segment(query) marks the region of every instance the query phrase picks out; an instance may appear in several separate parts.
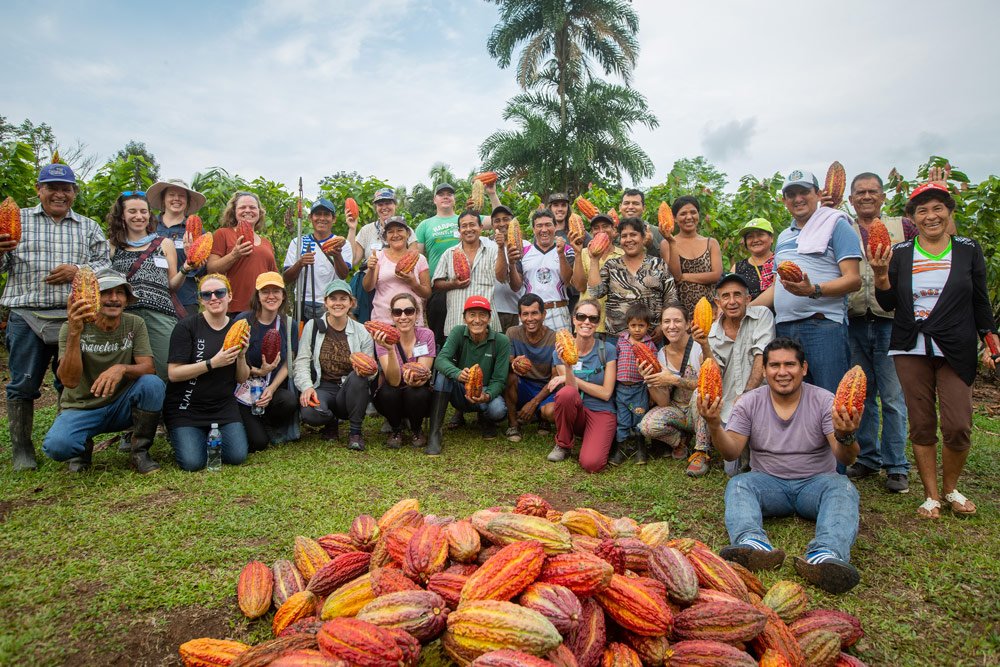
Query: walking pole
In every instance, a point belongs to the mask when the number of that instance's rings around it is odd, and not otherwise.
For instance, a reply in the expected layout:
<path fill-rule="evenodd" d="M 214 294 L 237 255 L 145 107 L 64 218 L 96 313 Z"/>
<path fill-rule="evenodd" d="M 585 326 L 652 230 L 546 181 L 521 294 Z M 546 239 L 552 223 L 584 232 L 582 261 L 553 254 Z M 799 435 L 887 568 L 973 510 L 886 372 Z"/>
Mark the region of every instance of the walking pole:
<path fill-rule="evenodd" d="M 306 282 L 309 277 L 309 266 L 305 266 L 302 275 L 302 282 L 299 301 L 299 311 L 297 315 L 299 331 L 300 337 L 303 329 L 306 317 L 305 313 L 306 297 Z M 303 187 L 302 178 L 300 175 L 299 182 L 297 208 L 297 235 L 300 245 L 300 257 L 306 251 L 306 247 L 302 233 L 302 213 Z"/>

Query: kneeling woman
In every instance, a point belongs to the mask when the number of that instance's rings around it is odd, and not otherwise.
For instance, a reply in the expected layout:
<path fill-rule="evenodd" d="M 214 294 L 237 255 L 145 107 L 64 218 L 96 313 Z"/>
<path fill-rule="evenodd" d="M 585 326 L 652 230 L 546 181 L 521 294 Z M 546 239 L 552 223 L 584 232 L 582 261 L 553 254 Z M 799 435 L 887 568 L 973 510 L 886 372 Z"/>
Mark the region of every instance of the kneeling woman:
<path fill-rule="evenodd" d="M 407 292 L 394 295 L 388 307 L 393 324 L 400 333 L 400 340 L 395 346 L 387 346 L 384 333 L 376 332 L 373 336 L 377 344 L 378 360 L 383 373 L 382 382 L 374 398 L 375 407 L 387 420 L 392 430 L 385 445 L 391 449 L 399 449 L 402 443 L 402 421 L 405 416 L 408 420 L 413 434 L 412 443 L 414 447 L 424 447 L 427 442 L 422 430 L 423 419 L 429 414 L 432 396 L 429 382 L 436 352 L 436 346 L 433 333 L 429 328 L 415 326 L 420 317 L 420 307 L 415 297 Z M 427 373 L 414 373 L 411 369 L 403 370 L 403 365 L 410 362 L 416 362 L 426 369 Z"/>
<path fill-rule="evenodd" d="M 324 432 L 329 436 L 336 437 L 338 419 L 348 419 L 350 424 L 348 448 L 357 451 L 364 451 L 362 425 L 370 399 L 369 378 L 362 378 L 353 371 L 350 356 L 357 351 L 374 357 L 374 342 L 365 327 L 347 316 L 356 303 L 350 287 L 343 279 L 334 279 L 324 289 L 325 317 L 308 321 L 302 332 L 299 351 L 296 357 L 294 369 L 295 384 L 300 390 L 300 415 L 303 422 L 313 426 L 332 426 Z"/>
<path fill-rule="evenodd" d="M 572 450 L 575 436 L 583 436 L 579 459 L 580 465 L 589 472 L 596 472 L 605 467 L 615 433 L 617 421 L 613 400 L 617 371 L 616 344 L 598 339 L 594 334 L 601 319 L 601 305 L 594 299 L 583 299 L 576 306 L 574 317 L 576 328 L 575 344 L 578 352 L 578 362 L 569 367 L 563 360 L 563 345 L 557 340 L 553 360 L 558 374 L 548 384 L 550 392 L 558 391 L 555 398 L 556 445 L 547 457 L 550 462 L 564 461 Z"/>
<path fill-rule="evenodd" d="M 234 394 L 235 386 L 249 377 L 249 367 L 246 360 L 246 338 L 239 347 L 223 349 L 224 340 L 233 322 L 227 315 L 231 300 L 230 285 L 226 277 L 219 274 L 208 274 L 201 279 L 198 286 L 198 296 L 204 312 L 179 320 L 170 337 L 167 371 L 169 379 L 164 404 L 164 418 L 178 466 L 187 471 L 195 471 L 204 468 L 207 462 L 206 440 L 212 424 L 218 424 L 222 437 L 222 461 L 226 464 L 240 464 L 246 459 L 248 448 L 246 435 Z"/>
<path fill-rule="evenodd" d="M 241 314 L 235 319 L 246 319 L 250 325 L 250 338 L 246 356 L 250 369 L 250 378 L 237 388 L 237 399 L 242 419 L 247 435 L 250 452 L 263 451 L 271 441 L 265 426 L 276 434 L 288 431 L 294 420 L 297 407 L 295 397 L 287 383 L 288 376 L 287 357 L 288 333 L 285 319 L 287 299 L 282 276 L 275 272 L 266 272 L 257 277 L 255 289 L 250 301 L 250 311 Z M 262 346 L 265 335 L 271 330 L 279 332 L 280 344 L 278 355 L 269 364 L 263 359 Z M 252 388 L 253 384 L 262 387 L 259 398 L 254 402 Z"/>

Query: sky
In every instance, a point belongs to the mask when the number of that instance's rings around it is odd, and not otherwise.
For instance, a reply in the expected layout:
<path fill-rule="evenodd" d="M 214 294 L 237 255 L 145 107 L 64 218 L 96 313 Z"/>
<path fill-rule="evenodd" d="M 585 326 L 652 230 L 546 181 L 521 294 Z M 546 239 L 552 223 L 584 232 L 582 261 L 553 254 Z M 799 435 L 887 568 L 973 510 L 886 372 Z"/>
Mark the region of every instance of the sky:
<path fill-rule="evenodd" d="M 249 179 L 260 176 L 293 186 L 302 175 L 308 197 L 323 176 L 346 170 L 376 176 L 395 185 L 427 182 L 430 167 L 440 160 L 461 176 L 479 168 L 478 146 L 486 136 L 506 125 L 501 116 L 507 99 L 518 93 L 513 69 L 500 70 L 487 53 L 486 42 L 498 17 L 497 5 L 480 0 L 370 0 L 363 2 L 308 0 L 257 0 L 253 2 L 28 2 L 4 1 L 4 85 L 0 94 L 0 114 L 15 124 L 26 118 L 51 125 L 61 145 L 81 141 L 103 162 L 131 140 L 143 141 L 161 164 L 161 177 L 190 179 L 195 172 L 218 166 Z M 645 95 L 660 127 L 633 133 L 654 162 L 656 175 L 640 187 L 662 182 L 676 159 L 703 155 L 728 175 L 732 189 L 744 173 L 762 177 L 799 168 L 823 174 L 832 160 L 842 161 L 849 175 L 870 170 L 885 175 L 893 166 L 909 177 L 930 154 L 944 155 L 976 181 L 1000 171 L 1000 87 L 995 84 L 1000 65 L 1000 1 L 975 0 L 949 5 L 923 0 L 815 2 L 635 0 L 641 52 L 630 85 Z"/>

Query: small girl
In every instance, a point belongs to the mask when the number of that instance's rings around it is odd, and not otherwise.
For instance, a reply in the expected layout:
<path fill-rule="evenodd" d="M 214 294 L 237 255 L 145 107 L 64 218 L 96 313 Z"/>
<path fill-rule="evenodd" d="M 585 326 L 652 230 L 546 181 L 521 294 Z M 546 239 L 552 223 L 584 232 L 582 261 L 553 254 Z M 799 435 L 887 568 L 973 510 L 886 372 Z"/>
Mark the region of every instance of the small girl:
<path fill-rule="evenodd" d="M 626 311 L 627 330 L 618 335 L 616 346 L 618 358 L 615 398 L 617 415 L 616 450 L 608 462 L 612 465 L 620 465 L 634 454 L 636 465 L 644 465 L 647 461 L 644 438 L 638 432 L 637 428 L 649 405 L 648 389 L 640 373 L 633 345 L 645 345 L 655 356 L 657 349 L 648 332 L 651 325 L 651 314 L 645 303 L 635 302 Z"/>

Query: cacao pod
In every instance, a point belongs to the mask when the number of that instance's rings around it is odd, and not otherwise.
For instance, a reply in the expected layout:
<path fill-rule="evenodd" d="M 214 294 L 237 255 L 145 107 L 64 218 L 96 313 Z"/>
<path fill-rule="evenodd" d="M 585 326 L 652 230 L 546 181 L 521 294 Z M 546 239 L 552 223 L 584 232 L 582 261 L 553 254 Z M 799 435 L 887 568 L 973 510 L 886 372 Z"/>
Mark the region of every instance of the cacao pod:
<path fill-rule="evenodd" d="M 803 278 L 803 274 L 801 268 L 794 262 L 790 260 L 786 260 L 779 263 L 776 270 L 780 278 L 785 281 L 795 283 L 802 282 Z"/>
<path fill-rule="evenodd" d="M 690 604 L 698 595 L 698 579 L 694 567 L 684 554 L 678 550 L 664 545 L 652 548 L 649 557 L 649 570 L 652 577 L 664 584 L 670 599 L 680 604 Z"/>
<path fill-rule="evenodd" d="M 188 641 L 180 645 L 179 653 L 185 667 L 209 667 L 228 666 L 240 655 L 250 649 L 248 645 L 235 641 L 210 638 L 200 638 Z"/>
<path fill-rule="evenodd" d="M 752 597 L 754 594 L 758 598 L 762 598 L 766 594 L 766 590 L 758 576 L 740 564 L 733 561 L 729 561 L 730 567 L 740 576 Z M 751 597 L 751 602 L 756 602 L 761 600 L 755 600 Z"/>
<path fill-rule="evenodd" d="M 281 605 L 275 613 L 272 623 L 273 635 L 278 636 L 289 624 L 315 614 L 317 600 L 315 594 L 308 590 L 304 590 L 292 595 Z"/>
<path fill-rule="evenodd" d="M 767 621 L 766 615 L 748 603 L 734 601 L 730 603 L 711 602 L 707 603 L 697 603 L 688 607 L 675 616 L 673 630 L 675 636 L 682 639 L 707 639 L 730 643 L 749 641 L 758 635 L 763 629 Z"/>
<path fill-rule="evenodd" d="M 873 256 L 882 253 L 884 248 L 892 246 L 890 235 L 887 228 L 880 218 L 876 218 L 870 225 L 868 231 L 868 240 L 869 256 Z"/>
<path fill-rule="evenodd" d="M 622 575 L 625 574 L 627 568 L 626 561 L 626 555 L 623 549 L 617 545 L 611 540 L 602 540 L 593 553 L 611 564 L 616 574 Z"/>
<path fill-rule="evenodd" d="M 471 266 L 467 256 L 460 246 L 455 246 L 452 257 L 452 265 L 456 280 L 461 281 L 469 280 L 471 276 Z"/>
<path fill-rule="evenodd" d="M 564 638 L 576 630 L 583 612 L 579 600 L 571 590 L 563 586 L 536 581 L 528 586 L 521 594 L 518 601 L 521 606 L 537 611 L 547 618 Z"/>
<path fill-rule="evenodd" d="M 0 205 L 0 234 L 6 234 L 10 236 L 10 240 L 17 242 L 21 240 L 22 234 L 20 208 L 13 198 L 8 196 L 4 200 Z"/>
<path fill-rule="evenodd" d="M 833 667 L 839 658 L 841 651 L 840 647 L 841 643 L 840 636 L 835 632 L 824 630 L 813 630 L 797 637 L 798 642 L 802 650 L 805 660 L 805 664 L 811 667 Z"/>
<path fill-rule="evenodd" d="M 392 593 L 381 596 L 364 606 L 358 613 L 356 618 L 384 628 L 397 628 L 407 632 L 423 643 L 430 642 L 444 631 L 449 610 L 441 596 L 431 591 L 417 590 Z"/>
<path fill-rule="evenodd" d="M 552 662 L 521 651 L 509 649 L 500 649 L 483 654 L 471 662 L 472 667 L 554 667 Z"/>
<path fill-rule="evenodd" d="M 357 551 L 338 555 L 324 564 L 309 578 L 306 590 L 311 591 L 319 597 L 326 597 L 340 587 L 367 572 L 371 559 L 371 555 L 365 552 Z"/>
<path fill-rule="evenodd" d="M 643 524 L 638 531 L 638 538 L 651 547 L 665 545 L 670 538 L 670 530 L 669 523 L 665 521 Z"/>
<path fill-rule="evenodd" d="M 608 217 L 613 221 L 613 223 L 616 227 L 620 223 L 620 219 L 618 213 L 613 206 L 607 213 Z"/>
<path fill-rule="evenodd" d="M 747 653 L 725 643 L 709 640 L 686 640 L 672 644 L 669 650 L 670 657 L 667 664 L 672 666 L 705 667 L 757 667 L 756 661 Z"/>
<path fill-rule="evenodd" d="M 308 616 L 290 624 L 278 635 L 281 637 L 294 634 L 307 635 L 314 639 L 323 622 L 315 616 Z"/>
<path fill-rule="evenodd" d="M 345 216 L 351 218 L 358 219 L 359 215 L 359 206 L 354 198 L 348 197 L 345 201 Z"/>
<path fill-rule="evenodd" d="M 762 603 L 773 610 L 786 624 L 790 624 L 806 610 L 809 602 L 808 595 L 803 587 L 796 582 L 785 580 L 776 581 L 762 598 Z"/>
<path fill-rule="evenodd" d="M 841 204 L 846 187 L 846 172 L 842 164 L 838 161 L 834 161 L 829 167 L 826 176 L 824 190 L 832 199 L 831 207 L 835 208 Z"/>
<path fill-rule="evenodd" d="M 702 297 L 696 304 L 693 312 L 692 321 L 692 325 L 700 328 L 703 333 L 707 336 L 710 332 L 714 319 L 712 304 L 706 297 Z"/>
<path fill-rule="evenodd" d="M 186 233 L 192 241 L 200 237 L 204 233 L 204 229 L 202 219 L 197 215 L 192 214 L 187 217 L 185 225 L 185 229 Z"/>
<path fill-rule="evenodd" d="M 360 576 L 338 588 L 325 599 L 320 615 L 323 620 L 328 620 L 338 617 L 353 617 L 366 605 L 376 598 L 371 585 L 371 575 L 369 573 Z"/>
<path fill-rule="evenodd" d="M 623 643 L 615 642 L 610 642 L 604 652 L 602 658 L 602 667 L 642 667 L 642 663 L 637 653 L 631 648 Z"/>
<path fill-rule="evenodd" d="M 567 329 L 559 329 L 556 333 L 556 343 L 558 346 L 560 357 L 564 364 L 571 367 L 579 361 L 579 355 L 575 340 L 571 332 Z"/>
<path fill-rule="evenodd" d="M 837 660 L 834 664 L 834 667 L 867 667 L 866 663 L 852 655 L 841 652 Z"/>
<path fill-rule="evenodd" d="M 613 539 L 628 538 L 638 538 L 639 523 L 629 517 L 620 517 L 613 520 L 611 524 L 611 535 Z"/>
<path fill-rule="evenodd" d="M 317 650 L 305 650 L 297 650 L 286 653 L 272 662 L 268 667 L 350 667 L 349 663 L 338 659 L 326 656 Z"/>
<path fill-rule="evenodd" d="M 407 250 L 400 259 L 396 262 L 395 269 L 395 274 L 402 277 L 412 273 L 415 269 L 420 257 L 420 253 L 415 250 Z"/>
<path fill-rule="evenodd" d="M 249 334 L 250 330 L 249 322 L 245 319 L 241 319 L 235 321 L 230 327 L 226 334 L 223 344 L 223 349 L 226 350 L 234 348 L 241 348 L 245 346 L 245 337 Z"/>
<path fill-rule="evenodd" d="M 258 618 L 269 611 L 272 602 L 274 578 L 271 569 L 265 564 L 259 561 L 251 561 L 244 567 L 239 576 L 237 588 L 237 595 L 239 607 L 247 618 L 252 619 Z"/>
<path fill-rule="evenodd" d="M 485 202 L 485 188 L 483 182 L 478 179 L 474 179 L 472 184 L 470 198 L 471 208 L 477 212 L 481 211 Z"/>
<path fill-rule="evenodd" d="M 381 532 L 375 519 L 369 515 L 362 514 L 356 517 L 353 521 L 349 533 L 351 542 L 358 550 L 368 552 L 372 551 L 381 533 Z"/>
<path fill-rule="evenodd" d="M 581 215 L 588 219 L 591 219 L 600 213 L 599 209 L 593 204 L 581 196 L 578 196 L 574 203 Z"/>
<path fill-rule="evenodd" d="M 457 608 L 461 598 L 462 591 L 469 578 L 469 575 L 447 572 L 432 574 L 427 583 L 427 590 L 432 591 L 440 595 L 451 609 Z"/>
<path fill-rule="evenodd" d="M 213 248 L 214 242 L 214 237 L 210 234 L 202 234 L 186 246 L 186 261 L 189 266 L 196 268 L 201 266 L 207 262 Z"/>
<path fill-rule="evenodd" d="M 397 667 L 404 663 L 404 653 L 395 640 L 395 635 L 389 630 L 355 618 L 336 618 L 326 622 L 316 636 L 321 652 L 328 656 L 342 660 L 353 666 L 364 667 Z"/>
<path fill-rule="evenodd" d="M 867 376 L 860 365 L 855 365 L 845 374 L 838 385 L 833 406 L 835 410 L 853 410 L 858 413 L 862 411 L 866 397 L 867 387 Z"/>
<path fill-rule="evenodd" d="M 231 663 L 229 667 L 267 667 L 284 654 L 297 650 L 317 648 L 317 644 L 314 636 L 299 634 L 297 635 L 286 635 L 269 640 L 257 645 L 242 653 Z"/>
<path fill-rule="evenodd" d="M 603 232 L 597 232 L 588 245 L 588 249 L 592 257 L 600 257 L 611 248 L 611 240 L 607 233 Z"/>
<path fill-rule="evenodd" d="M 403 571 L 405 575 L 416 581 L 425 583 L 430 575 L 443 571 L 447 564 L 449 549 L 447 537 L 443 529 L 438 525 L 425 524 L 416 529 L 408 543 L 403 563 Z"/>
<path fill-rule="evenodd" d="M 567 223 L 567 228 L 568 236 L 572 238 L 578 238 L 582 239 L 585 238 L 586 232 L 582 218 L 577 213 L 571 213 Z"/>
<path fill-rule="evenodd" d="M 645 586 L 621 575 L 614 574 L 608 587 L 593 596 L 605 611 L 616 623 L 627 631 L 646 636 L 658 636 L 668 634 L 673 624 L 673 615 L 664 598 L 656 596 Z"/>
<path fill-rule="evenodd" d="M 371 570 L 370 580 L 373 593 L 376 599 L 386 594 L 411 590 L 421 590 L 420 586 L 412 580 L 404 575 L 399 569 L 390 567 L 384 567 Z"/>
<path fill-rule="evenodd" d="M 288 560 L 278 560 L 272 565 L 273 581 L 273 602 L 275 607 L 281 607 L 290 596 L 305 589 L 305 583 L 301 574 L 292 561 Z"/>
<path fill-rule="evenodd" d="M 524 375 L 532 371 L 533 365 L 530 359 L 524 355 L 519 355 L 511 359 L 511 369 L 518 375 Z"/>
<path fill-rule="evenodd" d="M 759 667 L 791 667 L 791 664 L 786 657 L 778 652 L 768 648 L 760 657 L 759 662 Z"/>
<path fill-rule="evenodd" d="M 353 544 L 349 534 L 345 533 L 335 533 L 326 535 L 318 539 L 317 543 L 326 551 L 329 556 L 334 557 L 340 554 L 358 550 Z"/>
<path fill-rule="evenodd" d="M 704 398 L 706 404 L 710 404 L 714 401 L 722 397 L 722 377 L 720 367 L 713 357 L 709 357 L 702 362 L 699 372 L 698 383 L 697 389 L 700 396 Z"/>
<path fill-rule="evenodd" d="M 463 603 L 459 609 L 449 615 L 445 636 L 460 649 L 477 656 L 495 650 L 506 648 L 523 651 L 539 657 L 557 648 L 563 640 L 555 627 L 541 614 L 510 602 L 494 600 L 473 600 Z"/>
<path fill-rule="evenodd" d="M 752 639 L 750 645 L 757 655 L 762 655 L 769 650 L 780 654 L 793 667 L 804 667 L 805 659 L 801 648 L 795 636 L 790 629 L 778 616 L 773 610 L 761 604 L 757 607 L 766 615 L 766 622 L 764 628 L 756 637 Z"/>
<path fill-rule="evenodd" d="M 350 362 L 355 372 L 363 378 L 369 378 L 377 374 L 378 370 L 377 362 L 370 356 L 363 352 L 353 352 L 350 356 Z"/>
<path fill-rule="evenodd" d="M 419 500 L 410 498 L 412 499 L 403 499 L 399 501 L 391 507 L 382 515 L 378 521 L 379 529 L 384 533 L 401 521 L 408 523 L 414 523 L 418 524 L 422 522 L 422 518 L 419 512 Z"/>
<path fill-rule="evenodd" d="M 593 518 L 598 531 L 597 537 L 604 539 L 608 539 L 613 537 L 613 519 L 610 517 L 592 508 L 586 507 L 577 507 L 574 511 L 585 514 Z"/>
<path fill-rule="evenodd" d="M 523 233 L 519 223 L 515 218 L 509 223 L 506 240 L 506 247 L 509 249 L 523 250 Z"/>
<path fill-rule="evenodd" d="M 486 187 L 497 182 L 498 176 L 495 171 L 486 171 L 476 175 L 475 179 L 482 182 Z"/>
<path fill-rule="evenodd" d="M 591 514 L 577 510 L 569 510 L 564 512 L 560 518 L 559 523 L 567 528 L 571 534 L 579 535 L 583 535 L 596 538 L 600 534 L 598 526 L 598 520 Z"/>
<path fill-rule="evenodd" d="M 449 524 L 444 530 L 448 545 L 449 557 L 454 561 L 461 563 L 467 563 L 475 560 L 481 548 L 481 537 L 469 520 L 463 520 Z"/>
<path fill-rule="evenodd" d="M 536 581 L 560 585 L 569 589 L 581 598 L 591 596 L 607 588 L 614 573 L 613 567 L 606 561 L 595 555 L 584 551 L 548 556 Z"/>
<path fill-rule="evenodd" d="M 542 546 L 538 541 L 527 540 L 512 543 L 502 548 L 492 556 L 474 573 L 468 579 L 462 591 L 460 601 L 464 603 L 471 600 L 510 600 L 522 591 L 538 577 L 545 560 L 545 554 Z"/>
<path fill-rule="evenodd" d="M 392 560 L 401 567 L 406 557 L 406 553 L 409 542 L 420 525 L 404 524 L 389 530 L 385 537 L 386 548 Z M 378 552 L 377 548 L 373 555 Z"/>
<path fill-rule="evenodd" d="M 261 347 L 262 357 L 265 363 L 271 364 L 276 360 L 281 349 L 281 335 L 279 330 L 275 328 L 269 328 L 265 333 L 262 339 Z"/>
<path fill-rule="evenodd" d="M 626 643 L 635 651 L 643 665 L 648 665 L 654 667 L 662 667 L 668 664 L 670 645 L 667 636 L 649 637 L 624 632 Z"/>
<path fill-rule="evenodd" d="M 374 320 L 370 320 L 363 325 L 370 334 L 381 332 L 385 334 L 386 344 L 389 346 L 395 346 L 400 340 L 400 334 L 397 328 L 390 324 Z"/>
<path fill-rule="evenodd" d="M 255 243 L 255 225 L 247 221 L 241 221 L 236 225 L 235 230 L 236 236 L 240 243 Z"/>
<path fill-rule="evenodd" d="M 294 542 L 294 561 L 297 568 L 302 574 L 304 580 L 308 582 L 316 571 L 331 560 L 329 556 L 317 542 L 305 536 L 296 536 Z"/>
<path fill-rule="evenodd" d="M 535 494 L 525 493 L 518 497 L 513 513 L 541 517 L 546 517 L 547 513 L 552 510 L 551 505 L 543 498 Z M 517 360 L 523 357 L 516 357 L 512 362 L 512 367 Z M 528 372 L 524 370 L 522 365 L 523 372 Z"/>
<path fill-rule="evenodd" d="M 100 287 L 96 275 L 89 266 L 81 266 L 73 279 L 69 301 L 70 305 L 80 300 L 88 305 L 90 312 L 87 317 L 87 321 L 94 322 L 100 310 Z"/>
<path fill-rule="evenodd" d="M 403 654 L 403 658 L 400 663 L 400 667 L 417 667 L 419 661 L 421 650 L 421 646 L 418 640 L 407 632 L 397 628 L 382 628 L 389 633 L 392 639 Z"/>
<path fill-rule="evenodd" d="M 477 399 L 482 395 L 483 389 L 483 372 L 479 364 L 475 364 L 468 369 L 468 375 L 465 384 L 465 392 L 470 398 Z"/>
<path fill-rule="evenodd" d="M 487 538 L 496 544 L 501 546 L 524 540 L 534 540 L 540 543 L 547 555 L 569 552 L 572 548 L 572 543 L 569 532 L 565 527 L 550 522 L 544 518 L 517 514 L 510 512 L 503 512 L 495 515 L 487 522 L 487 531 L 492 537 Z"/>
<path fill-rule="evenodd" d="M 827 609 L 816 609 L 804 613 L 789 625 L 789 629 L 796 636 L 812 630 L 821 629 L 836 632 L 841 638 L 841 646 L 845 649 L 854 645 L 865 635 L 859 619 L 851 614 L 837 610 Z"/>
<path fill-rule="evenodd" d="M 588 598 L 581 600 L 581 620 L 575 633 L 566 640 L 580 667 L 596 667 L 600 665 L 606 642 L 606 635 L 607 631 L 605 615 L 600 606 L 592 599 Z"/>
<path fill-rule="evenodd" d="M 321 251 L 326 255 L 332 255 L 341 251 L 346 243 L 347 239 L 341 236 L 333 235 L 322 243 L 320 246 Z"/>
<path fill-rule="evenodd" d="M 665 237 L 672 235 L 676 231 L 676 226 L 671 207 L 665 201 L 660 203 L 657 213 L 658 224 L 658 228 L 661 234 Z"/>
<path fill-rule="evenodd" d="M 431 371 L 424 365 L 419 362 L 405 362 L 401 368 L 401 373 L 409 373 L 415 382 L 419 382 L 430 379 L 431 375 Z"/>
<path fill-rule="evenodd" d="M 656 354 L 643 342 L 639 342 L 629 339 L 632 346 L 637 364 L 644 363 L 649 365 L 653 373 L 658 373 L 662 371 L 662 367 L 657 358 Z"/>
<path fill-rule="evenodd" d="M 693 540 L 681 540 L 678 549 L 684 553 L 693 565 L 701 586 L 724 592 L 729 594 L 744 602 L 749 602 L 749 595 L 745 585 L 742 580 L 729 565 L 728 563 L 705 546 Z"/>

